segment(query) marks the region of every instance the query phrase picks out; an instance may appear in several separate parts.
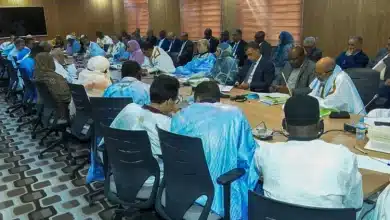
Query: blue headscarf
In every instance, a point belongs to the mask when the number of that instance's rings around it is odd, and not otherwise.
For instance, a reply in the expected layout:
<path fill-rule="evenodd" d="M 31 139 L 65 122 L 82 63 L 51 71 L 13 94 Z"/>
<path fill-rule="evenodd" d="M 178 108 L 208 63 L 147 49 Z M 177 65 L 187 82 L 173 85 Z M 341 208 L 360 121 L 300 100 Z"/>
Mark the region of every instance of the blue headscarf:
<path fill-rule="evenodd" d="M 284 31 L 282 31 L 279 36 L 279 43 L 277 47 L 273 56 L 273 60 L 275 64 L 276 67 L 283 67 L 285 63 L 288 59 L 288 54 L 289 48 L 290 50 L 293 45 L 294 41 L 293 35 L 292 37 L 291 33 Z"/>

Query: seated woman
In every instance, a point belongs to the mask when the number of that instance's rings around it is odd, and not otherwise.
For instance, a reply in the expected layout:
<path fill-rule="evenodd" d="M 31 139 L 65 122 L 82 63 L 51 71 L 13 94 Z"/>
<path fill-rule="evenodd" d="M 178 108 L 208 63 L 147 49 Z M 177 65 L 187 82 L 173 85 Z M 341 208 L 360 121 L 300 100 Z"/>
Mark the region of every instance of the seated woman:
<path fill-rule="evenodd" d="M 57 49 L 52 50 L 51 54 L 54 60 L 55 66 L 56 67 L 55 72 L 59 74 L 65 78 L 68 83 L 72 83 L 76 80 L 77 76 L 77 70 L 74 64 L 68 65 L 67 65 L 65 60 L 65 56 L 63 52 L 60 48 L 55 48 Z"/>
<path fill-rule="evenodd" d="M 88 61 L 87 68 L 80 72 L 78 79 L 76 83 L 82 85 L 86 88 L 88 96 L 93 97 L 102 97 L 103 94 L 106 88 L 112 84 L 110 77 L 109 69 L 110 65 L 109 60 L 102 56 L 95 56 Z"/>
<path fill-rule="evenodd" d="M 46 85 L 48 89 L 50 94 L 58 105 L 69 105 L 71 98 L 71 92 L 65 79 L 61 76 L 55 72 L 55 65 L 53 57 L 47 52 L 43 52 L 38 54 L 35 58 L 35 80 L 38 82 L 42 82 Z M 57 115 L 59 119 L 68 119 L 69 113 L 67 108 L 58 108 L 62 111 L 57 111 Z"/>
<path fill-rule="evenodd" d="M 127 45 L 128 45 L 128 49 L 127 50 L 129 53 L 130 54 L 128 60 L 134 61 L 141 65 L 144 63 L 145 57 L 140 47 L 139 43 L 135 40 L 130 40 Z"/>
<path fill-rule="evenodd" d="M 205 73 L 205 76 L 210 76 L 211 70 L 213 67 L 216 61 L 216 59 L 215 55 L 209 52 L 209 44 L 208 40 L 204 39 L 197 41 L 197 43 L 198 55 L 195 56 L 192 61 L 191 61 L 184 66 L 177 67 L 175 72 L 174 74 L 176 75 L 189 76 L 199 73 Z"/>
<path fill-rule="evenodd" d="M 125 52 L 126 51 L 126 47 L 125 45 L 118 36 L 114 35 L 112 37 L 113 43 L 108 50 L 106 57 L 110 58 L 114 62 L 118 62 Z"/>
<path fill-rule="evenodd" d="M 238 70 L 238 64 L 236 60 L 232 57 L 232 47 L 227 43 L 221 43 L 217 48 L 216 54 L 217 58 L 217 60 L 212 70 L 211 71 L 212 76 L 219 84 L 228 85 L 234 85 L 237 76 Z"/>
<path fill-rule="evenodd" d="M 291 33 L 284 31 L 282 31 L 279 36 L 279 42 L 277 46 L 273 55 L 272 60 L 275 66 L 275 75 L 278 77 L 281 72 L 282 69 L 288 61 L 288 54 L 291 49 L 294 45 L 294 39 Z"/>

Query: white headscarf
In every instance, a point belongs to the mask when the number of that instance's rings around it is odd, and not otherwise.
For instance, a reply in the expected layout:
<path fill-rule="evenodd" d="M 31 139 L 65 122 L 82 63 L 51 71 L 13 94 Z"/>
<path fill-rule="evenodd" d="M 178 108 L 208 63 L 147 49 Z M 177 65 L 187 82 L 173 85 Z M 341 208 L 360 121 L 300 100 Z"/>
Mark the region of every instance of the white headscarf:
<path fill-rule="evenodd" d="M 78 84 L 82 84 L 86 87 L 88 95 L 91 96 L 102 96 L 105 90 L 111 83 L 109 68 L 110 66 L 109 60 L 102 56 L 95 56 L 88 61 L 87 68 L 80 72 L 78 79 Z"/>

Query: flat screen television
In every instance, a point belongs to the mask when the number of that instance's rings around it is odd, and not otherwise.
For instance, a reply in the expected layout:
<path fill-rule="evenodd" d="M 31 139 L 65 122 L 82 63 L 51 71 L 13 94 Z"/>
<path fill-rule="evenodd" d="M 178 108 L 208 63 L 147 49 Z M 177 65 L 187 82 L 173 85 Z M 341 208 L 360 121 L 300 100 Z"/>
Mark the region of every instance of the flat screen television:
<path fill-rule="evenodd" d="M 44 8 L 42 7 L 0 7 L 0 38 L 4 37 L 8 37 L 11 35 L 21 36 L 25 36 L 29 34 L 32 35 L 47 35 L 47 32 L 45 19 Z"/>

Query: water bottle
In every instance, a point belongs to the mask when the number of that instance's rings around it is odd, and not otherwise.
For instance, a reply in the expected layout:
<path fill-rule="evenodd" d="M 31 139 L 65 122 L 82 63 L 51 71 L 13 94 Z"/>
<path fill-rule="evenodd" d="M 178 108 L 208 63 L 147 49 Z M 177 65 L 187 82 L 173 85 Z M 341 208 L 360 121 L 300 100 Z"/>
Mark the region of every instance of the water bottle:
<path fill-rule="evenodd" d="M 367 129 L 365 124 L 364 123 L 364 118 L 362 117 L 356 125 L 356 137 L 357 145 L 363 145 L 365 140 L 366 132 Z"/>

